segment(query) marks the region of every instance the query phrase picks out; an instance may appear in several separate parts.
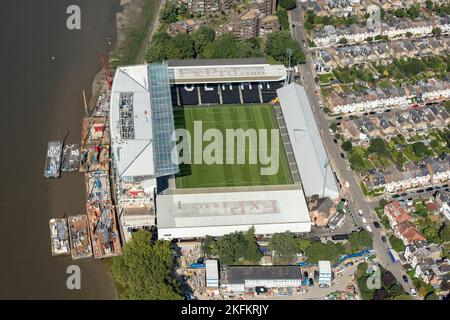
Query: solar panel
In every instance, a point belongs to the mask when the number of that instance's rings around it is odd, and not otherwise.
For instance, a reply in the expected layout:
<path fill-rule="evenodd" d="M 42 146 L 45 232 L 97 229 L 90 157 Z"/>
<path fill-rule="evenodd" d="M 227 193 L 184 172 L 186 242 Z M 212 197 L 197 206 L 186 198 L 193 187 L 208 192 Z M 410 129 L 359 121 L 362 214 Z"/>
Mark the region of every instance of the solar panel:
<path fill-rule="evenodd" d="M 175 149 L 175 141 L 170 140 L 174 131 L 174 126 L 171 94 L 168 68 L 167 64 L 150 64 L 148 68 L 149 89 L 150 95 L 150 102 L 152 113 L 152 126 L 154 149 L 153 153 L 155 168 L 155 175 L 159 177 L 178 173 L 179 170 L 176 162 L 172 161 L 171 154 L 174 147 Z"/>

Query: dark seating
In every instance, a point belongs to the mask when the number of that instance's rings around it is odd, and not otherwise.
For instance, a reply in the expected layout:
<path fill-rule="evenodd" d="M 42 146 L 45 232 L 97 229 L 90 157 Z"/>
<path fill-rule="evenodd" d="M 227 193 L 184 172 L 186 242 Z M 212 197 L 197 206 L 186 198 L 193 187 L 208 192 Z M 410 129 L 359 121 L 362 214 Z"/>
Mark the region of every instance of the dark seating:
<path fill-rule="evenodd" d="M 176 106 L 177 104 L 178 106 L 177 92 L 177 88 L 176 86 L 172 86 L 170 87 L 171 95 L 172 105 Z"/>
<path fill-rule="evenodd" d="M 180 97 L 180 101 L 181 105 L 197 105 L 199 104 L 198 93 L 198 85 L 179 85 L 178 88 L 179 93 Z"/>
<path fill-rule="evenodd" d="M 220 102 L 218 84 L 206 84 L 200 86 L 201 103 L 204 104 L 219 104 Z"/>
<path fill-rule="evenodd" d="M 243 101 L 243 103 L 261 103 L 259 92 L 259 88 L 258 83 L 242 83 L 241 85 L 241 89 Z"/>
<path fill-rule="evenodd" d="M 224 85 L 220 85 L 221 92 L 223 104 L 239 104 L 241 103 L 240 99 L 239 90 L 239 84 L 222 84 Z"/>

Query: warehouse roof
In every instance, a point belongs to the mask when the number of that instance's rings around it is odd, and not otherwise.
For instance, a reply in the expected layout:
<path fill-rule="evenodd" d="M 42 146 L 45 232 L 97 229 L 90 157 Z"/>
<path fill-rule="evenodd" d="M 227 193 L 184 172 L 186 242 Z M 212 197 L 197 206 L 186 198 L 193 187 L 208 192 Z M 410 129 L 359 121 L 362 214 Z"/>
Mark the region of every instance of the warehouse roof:
<path fill-rule="evenodd" d="M 301 271 L 300 267 L 296 266 L 229 266 L 226 270 L 226 280 L 227 284 L 240 284 L 245 283 L 246 280 L 284 280 L 301 279 Z"/>
<path fill-rule="evenodd" d="M 256 234 L 267 234 L 286 231 L 297 232 L 309 232 L 311 225 L 310 218 L 303 193 L 299 188 L 294 189 L 257 191 L 236 189 L 232 191 L 225 188 L 222 192 L 209 192 L 205 193 L 197 191 L 167 194 L 160 194 L 156 197 L 157 205 L 158 234 L 160 239 L 186 238 L 203 237 L 207 235 L 219 236 L 236 231 L 244 231 L 254 225 Z"/>
<path fill-rule="evenodd" d="M 317 194 L 321 197 L 329 197 L 332 199 L 338 198 L 339 194 L 334 176 L 329 164 L 329 160 L 324 147 L 314 116 L 305 91 L 303 87 L 293 83 L 277 90 L 278 95 L 289 138 L 302 182 L 304 191 L 307 197 Z"/>
<path fill-rule="evenodd" d="M 116 72 L 111 93 L 110 114 L 110 125 L 112 152 L 119 176 L 146 176 L 154 174 L 153 151 L 153 136 L 151 128 L 151 113 L 149 92 L 147 84 L 147 65 L 129 66 L 128 67 L 118 68 Z M 130 106 L 123 108 L 123 98 L 128 98 Z"/>

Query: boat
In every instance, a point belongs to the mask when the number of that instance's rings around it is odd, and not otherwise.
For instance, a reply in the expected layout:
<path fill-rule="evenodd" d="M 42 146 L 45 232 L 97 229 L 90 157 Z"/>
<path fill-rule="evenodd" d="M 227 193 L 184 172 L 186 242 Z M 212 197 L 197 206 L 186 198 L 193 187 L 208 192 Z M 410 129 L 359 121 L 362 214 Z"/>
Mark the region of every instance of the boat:
<path fill-rule="evenodd" d="M 49 141 L 48 143 L 46 163 L 44 173 L 44 178 L 59 178 L 61 171 L 61 166 L 63 147 L 63 141 Z"/>
<path fill-rule="evenodd" d="M 92 256 L 92 248 L 91 243 L 88 226 L 88 220 L 86 215 L 76 215 L 68 218 L 68 223 L 70 239 L 71 253 L 72 259 L 76 260 L 78 259 L 87 258 Z"/>
<path fill-rule="evenodd" d="M 61 171 L 68 172 L 74 172 L 79 171 L 80 163 L 81 162 L 80 151 L 81 146 L 78 144 L 66 144 L 68 145 L 64 145 L 62 158 L 62 162 Z"/>
<path fill-rule="evenodd" d="M 52 256 L 66 255 L 70 254 L 70 249 L 69 236 L 67 222 L 65 218 L 53 218 L 49 220 L 50 231 L 51 245 Z"/>
<path fill-rule="evenodd" d="M 116 222 L 115 209 L 111 201 L 99 201 L 94 203 L 88 203 L 86 205 L 89 223 L 89 229 L 91 237 L 94 258 L 105 258 L 122 255 L 121 248 L 120 237 Z"/>

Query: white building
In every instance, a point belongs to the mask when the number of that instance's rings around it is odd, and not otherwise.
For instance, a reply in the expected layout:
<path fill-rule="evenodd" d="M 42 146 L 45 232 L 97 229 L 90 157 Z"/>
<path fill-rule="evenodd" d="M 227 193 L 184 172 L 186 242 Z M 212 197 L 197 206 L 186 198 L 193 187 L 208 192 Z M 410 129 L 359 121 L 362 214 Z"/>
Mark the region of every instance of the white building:
<path fill-rule="evenodd" d="M 157 207 L 158 233 L 159 239 L 189 238 L 202 238 L 207 235 L 214 236 L 220 236 L 237 231 L 246 231 L 253 226 L 256 234 L 270 234 L 288 231 L 298 233 L 310 232 L 311 222 L 303 192 L 298 186 L 292 185 L 274 191 L 269 187 L 247 187 L 227 188 L 219 190 L 213 189 L 202 189 L 203 192 L 197 191 L 186 192 L 182 190 L 171 190 L 166 193 L 158 195 L 156 199 Z"/>
<path fill-rule="evenodd" d="M 294 288 L 302 286 L 302 277 L 300 267 L 296 266 L 228 266 L 222 274 L 224 278 L 221 281 L 221 290 L 230 293 L 243 293 L 249 289 L 253 290 L 257 287 L 274 288 Z"/>
<path fill-rule="evenodd" d="M 219 287 L 219 270 L 218 261 L 216 260 L 206 260 L 205 265 L 206 263 L 206 287 L 209 288 L 218 289 Z"/>
<path fill-rule="evenodd" d="M 319 278 L 318 280 L 319 286 L 331 286 L 332 275 L 331 266 L 331 262 L 329 261 L 319 261 L 318 264 Z"/>

